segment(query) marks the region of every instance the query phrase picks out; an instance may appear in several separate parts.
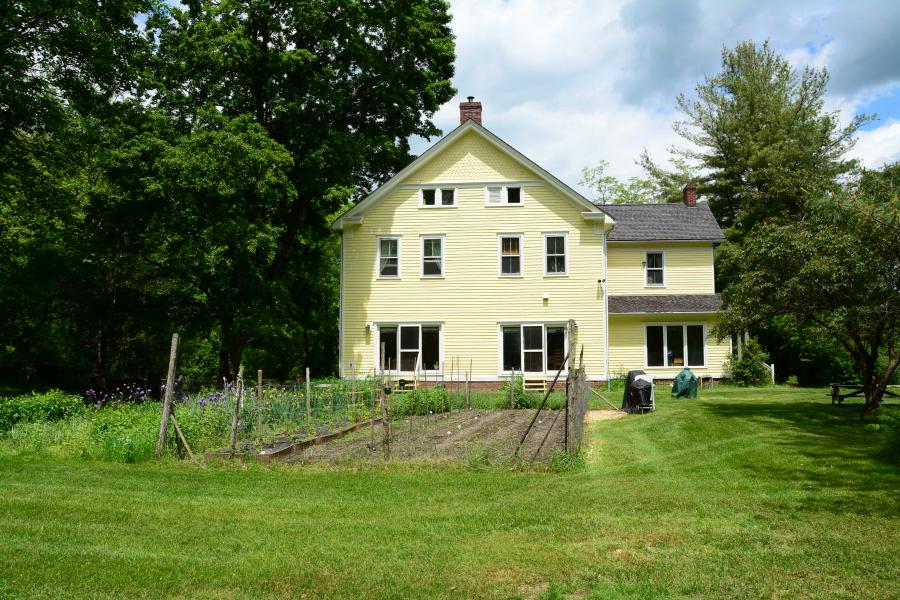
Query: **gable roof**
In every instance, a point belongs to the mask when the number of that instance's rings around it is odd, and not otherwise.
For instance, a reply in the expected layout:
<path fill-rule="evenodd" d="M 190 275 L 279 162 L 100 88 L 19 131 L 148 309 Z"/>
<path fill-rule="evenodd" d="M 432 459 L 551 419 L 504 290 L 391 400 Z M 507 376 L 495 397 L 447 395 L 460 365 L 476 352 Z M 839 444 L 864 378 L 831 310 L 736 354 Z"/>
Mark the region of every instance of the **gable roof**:
<path fill-rule="evenodd" d="M 667 204 L 617 205 L 602 205 L 601 209 L 613 218 L 616 224 L 608 236 L 608 241 L 724 241 L 725 236 L 706 203 L 699 203 L 693 208 L 680 203 Z"/>
<path fill-rule="evenodd" d="M 536 173 L 564 197 L 577 204 L 584 213 L 595 213 L 600 217 L 606 217 L 607 222 L 612 223 L 612 215 L 602 210 L 590 201 L 474 120 L 469 119 L 433 145 L 391 178 L 336 219 L 332 225 L 334 230 L 341 230 L 345 224 L 360 223 L 363 213 L 394 189 L 403 181 L 438 155 L 448 146 L 468 132 L 472 132 L 480 136 L 502 152 L 520 164 Z"/>
<path fill-rule="evenodd" d="M 722 303 L 721 294 L 696 294 L 692 295 L 645 295 L 623 296 L 609 296 L 609 314 L 638 314 L 661 313 L 708 313 L 717 312 L 721 307 Z"/>

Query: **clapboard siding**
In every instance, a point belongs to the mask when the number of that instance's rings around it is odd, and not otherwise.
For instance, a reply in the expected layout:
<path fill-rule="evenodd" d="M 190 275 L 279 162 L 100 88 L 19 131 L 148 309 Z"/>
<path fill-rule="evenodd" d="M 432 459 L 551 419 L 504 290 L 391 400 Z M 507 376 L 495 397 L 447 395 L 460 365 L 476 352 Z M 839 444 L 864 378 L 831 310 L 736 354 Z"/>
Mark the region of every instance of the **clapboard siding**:
<path fill-rule="evenodd" d="M 713 246 L 709 243 L 683 244 L 663 243 L 649 244 L 621 245 L 610 244 L 608 248 L 609 289 L 610 295 L 710 294 L 714 293 Z M 646 251 L 663 251 L 665 267 L 665 286 L 646 286 L 644 263 Z"/>

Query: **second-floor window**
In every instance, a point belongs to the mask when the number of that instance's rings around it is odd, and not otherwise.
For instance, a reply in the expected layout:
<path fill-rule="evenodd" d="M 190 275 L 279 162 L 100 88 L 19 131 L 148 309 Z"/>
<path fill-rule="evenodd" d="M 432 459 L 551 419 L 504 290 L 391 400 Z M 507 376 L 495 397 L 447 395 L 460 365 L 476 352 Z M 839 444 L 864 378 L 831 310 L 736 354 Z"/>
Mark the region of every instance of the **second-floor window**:
<path fill-rule="evenodd" d="M 378 237 L 378 276 L 384 278 L 398 278 L 400 273 L 400 239 L 397 237 Z"/>
<path fill-rule="evenodd" d="M 645 257 L 646 286 L 664 286 L 664 258 L 662 252 L 646 252 Z"/>
<path fill-rule="evenodd" d="M 566 260 L 566 238 L 565 234 L 544 234 L 545 254 L 545 275 L 566 275 L 567 271 Z"/>
<path fill-rule="evenodd" d="M 502 234 L 499 236 L 500 254 L 500 276 L 518 276 L 522 274 L 522 235 L 506 235 Z"/>
<path fill-rule="evenodd" d="M 456 188 L 423 188 L 421 191 L 420 205 L 424 207 L 451 207 L 456 205 Z"/>
<path fill-rule="evenodd" d="M 422 277 L 441 277 L 443 274 L 443 236 L 435 235 L 422 236 Z"/>

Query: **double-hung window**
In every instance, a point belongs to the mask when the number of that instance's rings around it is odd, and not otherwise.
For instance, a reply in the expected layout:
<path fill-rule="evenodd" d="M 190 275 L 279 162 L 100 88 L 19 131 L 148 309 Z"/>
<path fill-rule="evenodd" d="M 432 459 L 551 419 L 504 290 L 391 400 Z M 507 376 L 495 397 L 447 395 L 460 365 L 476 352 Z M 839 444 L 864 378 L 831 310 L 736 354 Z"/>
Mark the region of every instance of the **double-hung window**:
<path fill-rule="evenodd" d="M 646 325 L 646 363 L 648 367 L 705 367 L 705 345 L 704 324 L 678 324 L 676 325 Z"/>
<path fill-rule="evenodd" d="M 498 185 L 496 186 L 488 186 L 486 189 L 486 203 L 491 206 L 496 205 L 523 205 L 523 194 L 522 187 L 518 186 L 506 186 Z"/>
<path fill-rule="evenodd" d="M 664 256 L 662 252 L 656 251 L 652 251 L 645 254 L 645 260 L 646 286 L 664 286 Z"/>
<path fill-rule="evenodd" d="M 385 237 L 379 237 L 377 242 L 378 258 L 378 276 L 381 278 L 400 278 L 400 238 L 393 236 L 387 236 Z"/>
<path fill-rule="evenodd" d="M 418 371 L 439 371 L 441 367 L 441 325 L 410 324 L 379 326 L 379 340 L 378 353 L 384 345 L 383 363 L 386 370 L 412 373 Z"/>
<path fill-rule="evenodd" d="M 449 187 L 445 188 L 434 187 L 436 188 L 423 188 L 420 192 L 420 206 L 425 207 L 451 207 L 456 206 L 456 188 Z"/>
<path fill-rule="evenodd" d="M 442 277 L 444 269 L 443 264 L 444 240 L 444 236 L 440 235 L 426 235 L 422 237 L 422 277 Z"/>
<path fill-rule="evenodd" d="M 565 234 L 554 234 L 544 234 L 545 262 L 545 275 L 550 276 L 561 276 L 567 274 L 567 258 L 566 254 L 567 246 L 567 238 Z"/>
<path fill-rule="evenodd" d="M 498 236 L 499 242 L 500 276 L 518 276 L 522 275 L 523 254 L 521 234 L 501 234 Z"/>
<path fill-rule="evenodd" d="M 501 330 L 501 366 L 504 373 L 518 372 L 533 373 L 557 372 L 564 365 L 566 337 L 565 327 L 561 325 L 537 324 L 521 324 L 519 325 L 502 325 Z"/>

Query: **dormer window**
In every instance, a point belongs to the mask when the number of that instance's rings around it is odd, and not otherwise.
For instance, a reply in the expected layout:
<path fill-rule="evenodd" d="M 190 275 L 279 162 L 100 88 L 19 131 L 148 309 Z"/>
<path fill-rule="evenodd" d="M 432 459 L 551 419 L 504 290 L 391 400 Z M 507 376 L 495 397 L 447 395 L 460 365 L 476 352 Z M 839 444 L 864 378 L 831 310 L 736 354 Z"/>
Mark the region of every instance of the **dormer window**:
<path fill-rule="evenodd" d="M 456 188 L 442 188 L 436 187 L 434 188 L 422 188 L 420 191 L 420 207 L 451 207 L 456 206 Z"/>
<path fill-rule="evenodd" d="M 519 186 L 488 186 L 486 189 L 486 204 L 491 206 L 514 205 L 523 205 L 523 199 L 522 188 Z"/>

